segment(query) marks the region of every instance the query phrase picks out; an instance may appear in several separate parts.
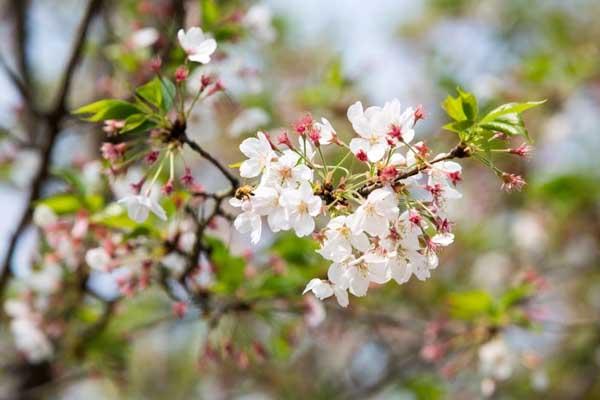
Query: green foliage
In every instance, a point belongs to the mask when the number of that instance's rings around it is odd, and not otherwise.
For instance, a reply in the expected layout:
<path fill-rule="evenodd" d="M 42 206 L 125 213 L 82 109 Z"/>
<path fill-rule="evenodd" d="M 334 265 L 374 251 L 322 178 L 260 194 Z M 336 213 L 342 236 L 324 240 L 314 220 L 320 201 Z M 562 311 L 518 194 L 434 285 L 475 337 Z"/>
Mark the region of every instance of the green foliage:
<path fill-rule="evenodd" d="M 219 293 L 230 294 L 234 293 L 244 282 L 244 278 L 245 262 L 243 258 L 232 255 L 226 245 L 220 239 L 210 236 L 204 236 L 204 245 L 207 247 L 211 261 L 216 270 L 215 274 L 217 278 L 214 290 Z"/>
<path fill-rule="evenodd" d="M 465 292 L 459 292 L 448 294 L 448 303 L 450 307 L 450 311 L 453 318 L 468 320 L 472 320 L 478 317 L 491 313 L 493 306 L 493 299 L 489 293 L 482 291 L 469 291 Z"/>
<path fill-rule="evenodd" d="M 456 97 L 448 96 L 442 104 L 442 108 L 445 110 L 449 117 L 458 122 L 465 121 L 470 121 L 474 122 L 477 117 L 478 111 L 478 105 L 475 96 L 471 93 L 462 91 L 460 88 L 457 88 L 458 96 Z"/>
<path fill-rule="evenodd" d="M 530 193 L 534 199 L 551 208 L 562 217 L 566 217 L 573 212 L 580 210 L 587 212 L 593 210 L 597 205 L 600 200 L 600 179 L 590 174 L 582 173 L 572 174 L 560 175 L 541 182 L 533 183 Z"/>
<path fill-rule="evenodd" d="M 127 101 L 114 99 L 103 99 L 81 107 L 74 111 L 72 114 L 81 115 L 83 119 L 94 122 L 97 122 L 110 119 L 114 119 L 119 120 L 126 119 L 132 115 L 141 113 L 142 111 L 135 105 Z"/>
<path fill-rule="evenodd" d="M 422 375 L 413 378 L 407 382 L 406 386 L 413 392 L 417 400 L 434 400 L 443 399 L 445 394 L 444 388 L 439 381 L 435 377 L 427 375 Z"/>
<path fill-rule="evenodd" d="M 450 315 L 454 318 L 472 322 L 482 319 L 495 324 L 501 324 L 512 319 L 519 323 L 520 316 L 518 312 L 514 313 L 513 310 L 518 311 L 515 307 L 531 295 L 533 288 L 528 284 L 521 284 L 508 289 L 501 296 L 494 298 L 490 293 L 480 290 L 476 290 L 450 293 L 447 297 L 447 303 L 449 306 Z"/>
<path fill-rule="evenodd" d="M 152 80 L 136 89 L 136 97 L 142 101 L 151 105 L 164 113 L 166 113 L 172 108 L 175 97 L 176 89 L 174 84 L 169 79 L 161 79 L 155 76 Z"/>
<path fill-rule="evenodd" d="M 174 104 L 176 93 L 176 86 L 168 79 L 155 77 L 150 81 L 136 89 L 135 93 L 136 99 L 135 103 L 116 99 L 107 99 L 98 101 L 81 107 L 74 111 L 73 114 L 82 116 L 83 119 L 94 122 L 104 121 L 109 119 L 124 120 L 125 124 L 119 133 L 126 133 L 133 134 L 147 131 L 157 126 L 157 121 L 160 121 L 172 108 Z"/>
<path fill-rule="evenodd" d="M 57 214 L 71 214 L 77 212 L 78 210 L 85 209 L 92 211 L 100 210 L 104 204 L 104 199 L 99 195 L 92 194 L 83 196 L 67 193 L 61 193 L 39 200 L 35 205 L 43 205 L 47 206 Z"/>
<path fill-rule="evenodd" d="M 498 131 L 510 136 L 524 136 L 527 140 L 531 141 L 520 113 L 537 106 L 543 104 L 546 100 L 520 103 L 507 103 L 494 109 L 478 120 L 479 109 L 477 100 L 473 94 L 457 88 L 458 96 L 454 97 L 448 96 L 442 104 L 442 107 L 450 118 L 455 121 L 444 126 L 444 129 L 457 133 L 462 141 L 468 144 L 476 144 L 482 147 L 482 150 L 488 150 L 491 145 L 491 139 Z"/>

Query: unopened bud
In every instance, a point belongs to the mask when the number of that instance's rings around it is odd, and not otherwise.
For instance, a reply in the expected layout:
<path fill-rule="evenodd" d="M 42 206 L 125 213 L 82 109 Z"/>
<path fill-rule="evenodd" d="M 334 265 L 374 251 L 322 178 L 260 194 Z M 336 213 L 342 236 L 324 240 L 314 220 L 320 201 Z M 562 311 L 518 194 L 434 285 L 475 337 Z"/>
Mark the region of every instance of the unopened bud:
<path fill-rule="evenodd" d="M 186 80 L 189 74 L 189 70 L 184 66 L 181 66 L 177 68 L 175 72 L 175 79 L 177 83 L 180 83 Z"/>

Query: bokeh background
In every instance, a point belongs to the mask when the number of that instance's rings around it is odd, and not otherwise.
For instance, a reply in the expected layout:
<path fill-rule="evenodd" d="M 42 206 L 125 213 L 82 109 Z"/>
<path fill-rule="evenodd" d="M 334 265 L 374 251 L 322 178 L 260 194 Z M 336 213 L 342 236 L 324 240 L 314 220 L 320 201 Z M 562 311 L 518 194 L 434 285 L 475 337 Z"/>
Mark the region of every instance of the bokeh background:
<path fill-rule="evenodd" d="M 453 209 L 456 240 L 444 253 L 432 279 L 374 288 L 365 299 L 354 299 L 348 310 L 300 296 L 303 285 L 315 272 L 326 268 L 309 241 L 283 235 L 263 238 L 258 248 L 251 248 L 247 238 L 235 235 L 224 221 L 213 229 L 229 246 L 225 266 L 240 265 L 244 281 L 260 280 L 265 308 L 206 321 L 193 309 L 182 319 L 173 317 L 171 300 L 157 289 L 120 301 L 107 330 L 92 343 L 85 359 L 76 361 L 58 353 L 52 365 L 55 378 L 29 392 L 33 398 L 246 399 L 364 399 L 523 398 L 600 399 L 600 133 L 600 2 L 593 0 L 371 0 L 270 0 L 259 3 L 258 17 L 243 19 L 256 3 L 237 1 L 184 1 L 183 17 L 169 0 L 108 1 L 94 21 L 68 97 L 68 110 L 103 96 L 121 97 L 148 77 L 144 66 L 165 42 L 174 41 L 176 14 L 186 26 L 198 25 L 216 33 L 223 55 L 205 69 L 220 75 L 228 94 L 199 106 L 188 133 L 228 164 L 239 161 L 238 142 L 261 127 L 274 134 L 306 112 L 329 118 L 339 131 L 348 130 L 345 109 L 356 100 L 378 105 L 396 96 L 405 105 L 424 104 L 427 117 L 416 134 L 439 152 L 450 147 L 454 138 L 440 127 L 447 122 L 439 103 L 458 86 L 475 93 L 482 108 L 512 101 L 548 99 L 544 105 L 524 115 L 536 150 L 528 160 L 511 159 L 505 166 L 523 175 L 528 182 L 522 193 L 502 193 L 497 176 L 474 161 L 464 161 L 463 198 Z M 13 71 L 32 84 L 31 97 L 40 109 L 52 103 L 86 4 L 84 0 L 0 0 L 0 51 L 8 69 L 0 69 L 0 204 L 0 254 L 6 255 L 12 233 L 25 209 L 32 182 L 41 161 L 37 151 L 22 144 L 31 135 L 44 135 L 45 127 L 28 125 L 22 96 L 6 71 Z M 78 168 L 91 186 L 98 177 L 101 128 L 66 117 L 51 155 L 52 168 Z M 0 333 L 0 398 L 8 398 L 25 373 L 6 323 Z M 18 280 L 28 280 L 29 262 L 38 249 L 36 230 L 28 227 L 20 238 L 10 266 Z M 113 278 L 97 275 L 88 282 L 104 299 L 120 297 Z M 193 170 L 208 189 L 223 187 L 218 173 L 199 161 Z M 65 190 L 64 184 L 50 176 L 42 189 L 41 197 Z M 242 20 L 250 34 L 237 36 L 226 28 Z M 114 193 L 127 191 L 127 180 L 110 183 Z M 206 12 L 220 13 L 207 27 Z M 25 40 L 25 55 L 20 57 L 17 45 Z M 98 305 L 89 300 L 90 314 Z"/>

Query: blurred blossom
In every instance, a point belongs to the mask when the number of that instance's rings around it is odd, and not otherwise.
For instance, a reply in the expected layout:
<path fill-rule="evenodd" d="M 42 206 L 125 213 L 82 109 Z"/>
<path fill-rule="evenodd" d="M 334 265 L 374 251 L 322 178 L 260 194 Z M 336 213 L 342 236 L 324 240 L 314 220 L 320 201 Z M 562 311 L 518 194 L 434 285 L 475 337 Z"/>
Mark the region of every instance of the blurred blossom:
<path fill-rule="evenodd" d="M 146 27 L 136 31 L 131 35 L 129 39 L 129 43 L 134 49 L 138 49 L 148 47 L 154 44 L 158 40 L 160 35 L 158 31 L 154 28 L 150 27 Z"/>
<path fill-rule="evenodd" d="M 546 229 L 541 222 L 539 216 L 532 212 L 528 211 L 521 211 L 514 214 L 512 218 L 511 233 L 515 245 L 523 250 L 532 254 L 539 254 L 543 252 L 547 243 L 547 233 Z"/>
<path fill-rule="evenodd" d="M 442 76 L 452 76 L 461 84 L 473 90 L 477 96 L 486 99 L 492 97 L 498 88 L 506 85 L 506 81 L 499 81 L 498 77 L 509 70 L 516 62 L 515 56 L 511 54 L 508 47 L 503 41 L 492 25 L 468 19 L 458 19 L 454 20 L 446 20 L 435 27 L 429 37 L 430 45 L 435 52 L 434 61 L 434 67 L 439 69 L 438 74 Z M 452 46 L 447 46 L 447 38 L 452 38 Z M 463 56 L 468 53 L 468 57 Z"/>
<path fill-rule="evenodd" d="M 474 262 L 472 273 L 472 278 L 475 284 L 485 290 L 495 293 L 500 293 L 506 286 L 507 280 L 511 275 L 511 259 L 506 255 L 499 252 L 490 252 L 480 255 Z"/>
<path fill-rule="evenodd" d="M 253 4 L 248 10 L 242 20 L 243 24 L 247 26 L 258 39 L 268 43 L 274 41 L 277 33 L 272 24 L 272 11 L 267 5 L 261 4 Z"/>
<path fill-rule="evenodd" d="M 518 361 L 517 355 L 509 347 L 502 337 L 498 337 L 481 346 L 478 351 L 479 359 L 479 367 L 482 374 L 486 377 L 499 380 L 504 380 L 509 379 L 517 365 Z"/>
<path fill-rule="evenodd" d="M 237 117 L 233 120 L 229 126 L 229 132 L 231 136 L 238 137 L 245 133 L 252 133 L 270 122 L 270 116 L 263 109 L 256 107 L 246 109 L 237 115 Z"/>
<path fill-rule="evenodd" d="M 17 153 L 11 170 L 12 178 L 16 185 L 20 187 L 27 187 L 39 168 L 41 161 L 39 153 L 33 150 L 22 150 Z"/>
<path fill-rule="evenodd" d="M 581 89 L 567 97 L 561 111 L 549 118 L 543 128 L 544 133 L 537 144 L 536 156 L 533 161 L 539 174 L 543 176 L 582 170 L 598 174 L 599 159 L 596 154 L 600 151 L 600 135 L 597 135 L 597 130 L 600 123 L 599 102 L 589 89 Z"/>
<path fill-rule="evenodd" d="M 358 388 L 367 388 L 373 386 L 382 379 L 390 361 L 390 356 L 388 351 L 385 346 L 378 342 L 370 341 L 361 346 L 354 355 L 348 370 L 349 376 Z"/>

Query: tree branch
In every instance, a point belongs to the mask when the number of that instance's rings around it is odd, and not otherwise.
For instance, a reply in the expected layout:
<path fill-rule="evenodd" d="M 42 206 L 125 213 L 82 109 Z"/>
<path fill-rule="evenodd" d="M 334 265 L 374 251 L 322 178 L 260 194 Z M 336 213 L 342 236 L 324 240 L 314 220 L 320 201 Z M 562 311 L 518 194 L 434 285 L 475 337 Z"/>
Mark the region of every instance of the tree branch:
<path fill-rule="evenodd" d="M 32 182 L 31 189 L 26 202 L 26 209 L 17 225 L 16 229 L 10 239 L 0 273 L 0 300 L 2 299 L 4 290 L 11 274 L 10 266 L 19 238 L 30 222 L 33 212 L 33 203 L 40 197 L 44 182 L 49 177 L 51 156 L 57 138 L 61 130 L 63 120 L 66 113 L 66 100 L 72 81 L 75 69 L 81 58 L 83 46 L 93 17 L 102 5 L 103 0 L 91 0 L 88 5 L 78 31 L 73 47 L 62 76 L 54 107 L 46 116 L 46 142 L 41 145 L 41 165 Z M 19 0 L 14 1 L 19 4 Z"/>

